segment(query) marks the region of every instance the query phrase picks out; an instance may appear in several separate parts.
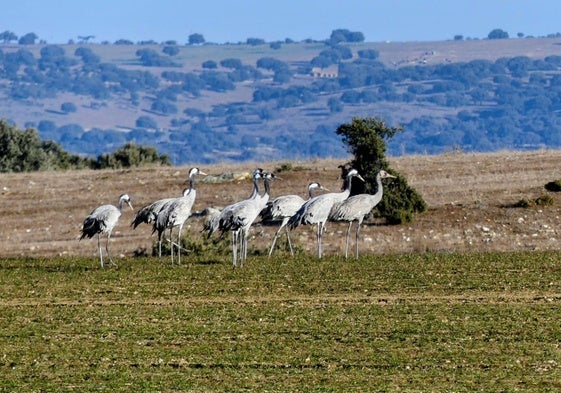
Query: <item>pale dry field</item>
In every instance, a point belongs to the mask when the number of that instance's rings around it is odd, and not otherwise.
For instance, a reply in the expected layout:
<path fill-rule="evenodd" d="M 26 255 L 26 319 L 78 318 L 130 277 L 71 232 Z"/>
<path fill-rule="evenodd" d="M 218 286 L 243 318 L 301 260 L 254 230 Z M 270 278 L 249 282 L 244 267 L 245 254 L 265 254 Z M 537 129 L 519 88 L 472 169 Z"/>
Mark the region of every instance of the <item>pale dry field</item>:
<path fill-rule="evenodd" d="M 435 156 L 409 156 L 389 159 L 391 167 L 401 173 L 423 197 L 429 206 L 428 212 L 416 215 L 413 222 L 405 225 L 389 226 L 372 221 L 363 226 L 360 245 L 362 253 L 389 253 L 477 251 L 548 250 L 559 248 L 561 196 L 544 190 L 545 183 L 561 178 L 561 151 L 543 150 L 534 152 L 504 152 L 489 154 L 471 154 L 457 153 Z M 135 210 L 157 199 L 178 195 L 187 184 L 188 167 L 152 167 L 126 170 L 51 172 L 16 174 L 0 174 L 0 208 L 3 218 L 0 228 L 0 257 L 96 256 L 97 246 L 95 239 L 78 241 L 83 218 L 96 206 L 107 203 L 116 204 L 119 195 L 126 192 L 132 197 Z M 338 160 L 290 162 L 293 167 L 301 167 L 305 170 L 279 173 L 283 180 L 272 184 L 272 197 L 287 194 L 306 194 L 306 185 L 311 181 L 318 181 L 331 190 L 340 190 Z M 201 211 L 210 206 L 221 207 L 247 197 L 251 193 L 252 185 L 249 176 L 244 180 L 214 184 L 198 179 L 194 211 Z M 131 258 L 137 250 L 151 249 L 155 238 L 146 224 L 133 231 L 129 225 L 134 213 L 127 206 L 113 234 L 111 248 L 116 258 Z M 346 223 L 329 223 L 324 239 L 325 255 L 339 255 L 343 252 Z M 228 172 L 249 174 L 256 166 L 273 171 L 286 162 L 199 166 L 208 174 L 217 175 Z M 315 228 L 299 227 L 292 233 L 294 244 L 311 255 L 315 255 Z M 276 228 L 257 224 L 251 230 L 250 249 L 264 249 L 269 245 Z M 554 198 L 554 205 L 523 208 L 508 207 L 522 199 L 533 200 L 546 194 Z M 190 236 L 201 236 L 202 218 L 191 218 L 183 231 Z"/>

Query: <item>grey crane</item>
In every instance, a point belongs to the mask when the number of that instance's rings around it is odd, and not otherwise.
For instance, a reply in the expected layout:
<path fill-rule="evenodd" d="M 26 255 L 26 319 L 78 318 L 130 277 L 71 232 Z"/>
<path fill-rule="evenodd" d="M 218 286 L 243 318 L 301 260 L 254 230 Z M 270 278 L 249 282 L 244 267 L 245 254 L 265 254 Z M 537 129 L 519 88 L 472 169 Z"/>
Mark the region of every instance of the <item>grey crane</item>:
<path fill-rule="evenodd" d="M 383 193 L 382 179 L 391 178 L 396 177 L 381 169 L 376 176 L 377 190 L 375 194 L 360 194 L 352 196 L 333 206 L 329 216 L 329 220 L 334 221 L 348 221 L 349 225 L 346 232 L 346 237 L 345 258 L 347 258 L 350 238 L 350 233 L 353 222 L 357 220 L 356 239 L 356 258 L 359 258 L 359 237 L 361 225 L 365 217 L 382 199 Z"/>
<path fill-rule="evenodd" d="M 284 195 L 276 198 L 272 201 L 268 202 L 264 210 L 260 214 L 264 221 L 276 221 L 281 220 L 281 224 L 275 234 L 268 255 L 271 257 L 277 240 L 280 235 L 283 228 L 286 229 L 287 240 L 291 255 L 294 256 L 293 250 L 290 237 L 290 232 L 286 226 L 289 220 L 306 201 L 298 195 Z M 308 186 L 308 200 L 312 198 L 314 190 L 321 190 L 330 191 L 317 182 L 311 182 Z"/>
<path fill-rule="evenodd" d="M 233 264 L 234 267 L 242 266 L 247 258 L 248 241 L 249 229 L 259 214 L 263 209 L 269 200 L 270 188 L 270 181 L 279 178 L 270 172 L 265 172 L 260 169 L 254 172 L 254 192 L 250 198 L 236 203 L 225 208 L 220 214 L 218 220 L 218 228 L 223 233 L 228 232 L 232 232 Z M 258 181 L 261 177 L 264 181 L 264 185 L 265 191 L 263 195 L 259 195 Z M 238 259 L 238 248 L 239 250 L 239 262 Z"/>
<path fill-rule="evenodd" d="M 238 267 L 238 252 L 240 239 L 241 229 L 238 225 L 233 224 L 238 221 L 236 219 L 236 214 L 248 204 L 258 204 L 260 198 L 258 181 L 261 179 L 263 170 L 260 167 L 254 170 L 252 177 L 253 181 L 253 191 L 249 198 L 229 205 L 222 209 L 219 214 L 213 216 L 207 223 L 204 230 L 208 232 L 209 237 L 218 230 L 223 234 L 229 231 L 232 232 L 232 250 L 233 266 Z"/>
<path fill-rule="evenodd" d="M 350 194 L 350 187 L 352 178 L 356 177 L 361 180 L 365 181 L 355 169 L 350 169 L 346 176 L 346 186 L 344 191 L 336 193 L 335 192 L 319 195 L 309 200 L 303 204 L 296 214 L 289 219 L 288 225 L 290 229 L 294 229 L 300 225 L 312 225 L 317 224 L 317 234 L 318 256 L 320 259 L 323 255 L 322 242 L 323 234 L 331 209 L 335 204 L 348 198 Z"/>
<path fill-rule="evenodd" d="M 196 193 L 195 176 L 200 175 L 207 175 L 196 167 L 189 170 L 189 180 L 190 186 L 188 192 L 181 197 L 174 199 L 164 206 L 157 216 L 154 222 L 153 231 L 158 231 L 158 237 L 159 247 L 161 251 L 161 237 L 165 229 L 169 229 L 169 236 L 171 248 L 171 256 L 172 264 L 174 261 L 174 245 L 178 250 L 178 264 L 181 264 L 181 233 L 185 222 L 191 214 L 192 207 L 196 198 Z M 172 236 L 173 228 L 178 227 L 177 243 L 174 243 Z"/>
<path fill-rule="evenodd" d="M 167 208 L 171 202 L 172 202 L 177 198 L 173 197 L 171 198 L 165 198 L 157 200 L 145 206 L 137 212 L 131 224 L 134 230 L 135 228 L 142 223 L 150 224 L 154 225 L 158 215 L 161 211 Z M 158 232 L 158 255 L 161 259 L 162 248 L 161 250 L 161 239 L 162 233 L 165 228 Z M 186 197 L 191 188 L 184 188 L 182 195 Z"/>
<path fill-rule="evenodd" d="M 153 224 L 159 212 L 171 202 L 176 199 L 174 196 L 170 198 L 165 198 L 157 200 L 149 204 L 142 207 L 135 215 L 130 225 L 135 229 L 142 223 Z M 190 189 L 188 187 L 183 190 L 182 196 L 186 196 Z"/>
<path fill-rule="evenodd" d="M 249 200 L 253 200 L 259 196 L 259 188 L 258 181 L 261 177 L 262 169 L 258 168 L 254 170 L 252 175 L 253 183 L 253 187 L 251 195 L 246 199 L 232 204 L 227 206 L 218 212 L 212 213 L 210 217 L 206 221 L 203 230 L 207 232 L 207 236 L 210 237 L 218 230 L 221 230 L 223 233 L 223 224 L 229 221 L 231 215 L 238 205 L 244 203 Z"/>
<path fill-rule="evenodd" d="M 97 234 L 98 240 L 98 245 L 101 267 L 104 268 L 103 256 L 101 242 L 101 234 L 106 234 L 106 252 L 111 264 L 115 264 L 112 260 L 109 251 L 109 243 L 112 231 L 121 216 L 123 206 L 126 202 L 130 207 L 133 210 L 130 197 L 126 194 L 122 194 L 119 198 L 118 203 L 118 207 L 111 205 L 103 205 L 96 208 L 84 219 L 80 240 L 86 237 L 91 238 Z"/>

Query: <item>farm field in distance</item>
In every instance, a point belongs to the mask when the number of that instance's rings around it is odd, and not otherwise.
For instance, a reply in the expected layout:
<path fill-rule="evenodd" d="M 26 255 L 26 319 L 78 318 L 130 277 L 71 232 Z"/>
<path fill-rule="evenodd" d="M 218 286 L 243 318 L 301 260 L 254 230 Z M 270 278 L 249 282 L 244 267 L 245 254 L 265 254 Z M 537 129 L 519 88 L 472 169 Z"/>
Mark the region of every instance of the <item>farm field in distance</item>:
<path fill-rule="evenodd" d="M 315 258 L 315 231 L 310 227 L 297 228 L 292 237 L 298 253 L 293 259 L 284 249 L 282 240 L 272 259 L 265 254 L 276 227 L 256 225 L 251 231 L 250 255 L 243 269 L 232 269 L 227 241 L 220 247 L 186 255 L 181 266 L 172 266 L 169 258 L 135 257 L 143 249 L 150 251 L 154 240 L 149 227 L 130 229 L 133 212 L 125 209 L 110 245 L 119 268 L 100 269 L 95 240 L 78 240 L 83 218 L 100 203 L 115 203 L 122 192 L 131 194 L 135 210 L 156 199 L 180 193 L 186 185 L 188 167 L 157 167 L 111 171 L 83 171 L 55 173 L 1 174 L 0 201 L 4 218 L 0 233 L 0 391 L 422 391 L 557 391 L 560 387 L 560 347 L 561 255 L 558 251 L 560 196 L 543 189 L 546 183 L 559 179 L 560 150 L 482 154 L 453 153 L 437 156 L 409 156 L 389 159 L 392 169 L 399 171 L 427 202 L 430 210 L 415 217 L 412 223 L 394 227 L 371 221 L 362 229 L 361 259 L 343 259 L 345 224 L 328 224 L 323 260 Z M 289 193 L 304 195 L 307 183 L 315 179 L 333 191 L 340 187 L 338 160 L 291 162 L 292 170 L 278 173 L 284 180 L 272 184 L 272 197 Z M 200 179 L 195 212 L 210 206 L 223 206 L 250 195 L 251 180 L 209 184 Z M 274 171 L 286 162 L 200 166 L 207 174 L 249 173 L 257 166 Z M 185 233 L 198 245 L 203 218 L 194 218 Z M 540 205 L 533 202 L 547 194 L 553 204 Z"/>

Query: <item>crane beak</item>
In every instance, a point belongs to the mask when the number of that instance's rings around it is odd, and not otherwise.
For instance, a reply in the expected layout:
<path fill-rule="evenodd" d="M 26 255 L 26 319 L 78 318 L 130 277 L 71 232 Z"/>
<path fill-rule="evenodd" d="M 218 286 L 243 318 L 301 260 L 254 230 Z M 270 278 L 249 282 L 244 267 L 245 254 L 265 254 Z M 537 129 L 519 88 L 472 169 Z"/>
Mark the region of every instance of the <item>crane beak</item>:
<path fill-rule="evenodd" d="M 201 171 L 199 171 L 199 175 L 207 176 L 208 174 Z"/>
<path fill-rule="evenodd" d="M 134 211 L 134 209 L 130 201 L 127 202 L 127 203 L 131 209 L 132 210 Z"/>
<path fill-rule="evenodd" d="M 361 180 L 361 181 L 366 182 L 365 180 L 361 175 L 357 174 L 356 177 Z"/>

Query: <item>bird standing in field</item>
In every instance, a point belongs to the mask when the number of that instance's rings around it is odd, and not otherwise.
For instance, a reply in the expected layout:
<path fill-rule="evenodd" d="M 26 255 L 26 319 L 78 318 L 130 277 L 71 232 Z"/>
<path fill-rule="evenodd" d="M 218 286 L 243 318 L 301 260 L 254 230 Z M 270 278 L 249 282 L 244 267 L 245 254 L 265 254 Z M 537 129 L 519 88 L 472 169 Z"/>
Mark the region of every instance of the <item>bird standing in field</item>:
<path fill-rule="evenodd" d="M 219 229 L 224 233 L 230 231 L 233 235 L 233 267 L 242 266 L 247 258 L 248 240 L 249 229 L 261 211 L 267 203 L 269 198 L 270 188 L 269 181 L 275 178 L 274 174 L 259 169 L 254 172 L 254 192 L 250 198 L 231 205 L 224 209 L 226 213 L 221 215 L 219 222 Z M 265 191 L 263 195 L 259 194 L 258 180 L 263 178 Z M 239 248 L 239 262 L 237 258 L 238 252 Z"/>
<path fill-rule="evenodd" d="M 172 264 L 174 260 L 174 245 L 178 250 L 178 264 L 181 264 L 181 233 L 185 222 L 191 214 L 192 207 L 196 198 L 196 193 L 195 176 L 200 175 L 207 175 L 198 168 L 191 168 L 189 172 L 189 181 L 190 185 L 189 189 L 182 197 L 176 198 L 166 204 L 157 215 L 154 222 L 153 231 L 158 231 L 158 237 L 159 247 L 161 251 L 161 236 L 165 229 L 169 229 L 169 234 Z M 172 236 L 173 228 L 178 227 L 177 243 L 174 243 Z"/>
<path fill-rule="evenodd" d="M 122 209 L 125 202 L 133 210 L 130 197 L 126 194 L 122 194 L 119 198 L 118 207 L 111 205 L 102 205 L 93 210 L 84 220 L 80 240 L 86 237 L 91 238 L 97 234 L 98 240 L 98 244 L 101 266 L 104 269 L 104 264 L 101 243 L 101 234 L 106 233 L 106 251 L 110 264 L 115 264 L 112 260 L 109 251 L 109 243 L 112 231 L 119 219 L 122 213 Z"/>
<path fill-rule="evenodd" d="M 294 256 L 293 250 L 290 237 L 290 232 L 286 226 L 289 220 L 306 201 L 298 195 L 284 195 L 276 198 L 272 201 L 268 202 L 264 210 L 260 214 L 263 220 L 266 221 L 270 220 L 273 221 L 282 220 L 280 225 L 274 236 L 268 255 L 271 257 L 277 240 L 284 227 L 286 230 L 287 240 L 291 255 Z M 308 186 L 308 200 L 312 198 L 314 190 L 323 190 L 330 191 L 317 182 L 311 182 Z"/>
<path fill-rule="evenodd" d="M 232 204 L 227 206 L 221 210 L 217 213 L 212 214 L 205 224 L 203 231 L 207 231 L 207 236 L 209 237 L 219 229 L 223 233 L 225 232 L 224 228 L 224 224 L 229 221 L 233 212 L 239 204 L 246 203 L 246 201 L 253 200 L 259 196 L 259 188 L 258 181 L 261 177 L 262 169 L 258 168 L 254 170 L 252 175 L 253 183 L 253 189 L 251 195 L 246 199 Z"/>
<path fill-rule="evenodd" d="M 347 174 L 345 180 L 346 187 L 343 192 L 335 193 L 328 193 L 317 196 L 304 203 L 296 213 L 289 220 L 288 225 L 290 229 L 294 229 L 300 225 L 312 225 L 317 224 L 317 235 L 318 257 L 321 258 L 323 254 L 322 243 L 322 239 L 325 228 L 331 209 L 335 204 L 348 198 L 350 194 L 351 181 L 354 176 L 364 182 L 364 180 L 355 169 L 350 169 Z"/>
<path fill-rule="evenodd" d="M 353 222 L 357 220 L 356 239 L 356 258 L 359 258 L 359 237 L 361 225 L 365 217 L 382 199 L 383 193 L 382 179 L 391 178 L 396 177 L 381 169 L 376 176 L 377 190 L 375 194 L 360 194 L 352 196 L 333 206 L 329 216 L 329 220 L 334 221 L 348 221 L 349 225 L 346 232 L 346 237 L 345 258 L 347 258 L 350 238 L 350 232 Z"/>
<path fill-rule="evenodd" d="M 157 200 L 143 207 L 136 213 L 131 225 L 135 230 L 141 223 L 153 224 L 159 212 L 167 205 L 171 202 L 177 198 L 172 197 L 170 198 L 165 198 Z M 182 196 L 186 196 L 189 191 L 189 188 L 185 188 L 183 191 Z"/>
<path fill-rule="evenodd" d="M 270 187 L 269 182 L 277 177 L 273 174 L 258 168 L 253 173 L 253 181 L 254 187 L 252 195 L 247 199 L 235 203 L 224 208 L 217 217 L 216 219 L 212 220 L 209 230 L 209 236 L 218 229 L 223 233 L 232 232 L 232 245 L 233 267 L 243 266 L 247 256 L 248 233 L 249 229 L 256 218 L 267 203 L 269 198 Z M 265 194 L 260 195 L 258 182 L 262 178 L 264 181 Z"/>
<path fill-rule="evenodd" d="M 237 202 L 227 206 L 213 219 L 209 222 L 208 233 L 208 237 L 218 230 L 223 234 L 229 231 L 232 232 L 232 263 L 234 267 L 238 267 L 238 252 L 240 240 L 241 229 L 233 224 L 237 213 L 241 209 L 243 209 L 244 205 L 258 203 L 259 193 L 259 180 L 263 171 L 260 167 L 253 171 L 253 191 L 250 196 L 242 201 Z"/>
<path fill-rule="evenodd" d="M 165 198 L 157 200 L 145 206 L 138 211 L 135 216 L 132 222 L 131 221 L 131 226 L 135 229 L 142 223 L 150 224 L 154 225 L 155 222 L 159 213 L 167 208 L 171 202 L 172 202 L 177 198 L 173 197 L 171 198 Z M 162 249 L 161 246 L 162 234 L 165 228 L 158 231 L 158 255 L 161 259 L 161 253 Z M 191 188 L 184 188 L 182 196 L 187 196 Z"/>

